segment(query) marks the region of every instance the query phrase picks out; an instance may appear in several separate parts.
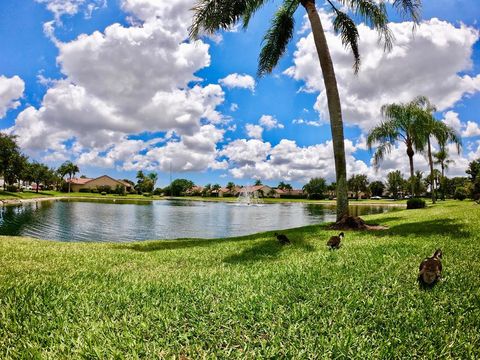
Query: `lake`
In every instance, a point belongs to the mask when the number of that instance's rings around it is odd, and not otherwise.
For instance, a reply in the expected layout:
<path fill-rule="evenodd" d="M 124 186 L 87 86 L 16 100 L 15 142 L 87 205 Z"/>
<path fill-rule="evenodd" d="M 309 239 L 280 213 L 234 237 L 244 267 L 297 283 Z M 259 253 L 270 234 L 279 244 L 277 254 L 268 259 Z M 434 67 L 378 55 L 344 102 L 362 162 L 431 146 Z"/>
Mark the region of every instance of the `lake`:
<path fill-rule="evenodd" d="M 63 200 L 28 203 L 17 206 L 8 206 L 0 208 L 0 235 L 24 236 L 61 241 L 127 242 L 144 240 L 186 238 L 219 238 L 244 235 L 265 231 L 284 229 L 328 222 L 335 220 L 335 206 L 300 203 L 286 203 L 264 204 L 257 206 L 250 206 L 233 203 L 171 200 L 149 201 L 93 201 Z M 378 205 L 351 205 L 351 213 L 358 216 L 393 211 L 394 207 Z"/>

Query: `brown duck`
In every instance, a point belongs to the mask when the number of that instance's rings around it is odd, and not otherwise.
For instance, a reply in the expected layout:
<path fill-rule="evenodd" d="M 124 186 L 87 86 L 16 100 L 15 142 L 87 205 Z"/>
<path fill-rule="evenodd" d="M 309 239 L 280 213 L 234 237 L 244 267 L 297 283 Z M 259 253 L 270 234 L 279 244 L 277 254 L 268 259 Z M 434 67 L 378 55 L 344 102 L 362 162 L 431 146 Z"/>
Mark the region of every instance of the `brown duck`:
<path fill-rule="evenodd" d="M 291 244 L 291 242 L 287 236 L 283 234 L 274 233 L 274 234 L 279 242 L 280 244 L 284 245 Z"/>
<path fill-rule="evenodd" d="M 442 253 L 441 249 L 437 249 L 433 255 L 434 256 L 424 259 L 420 265 L 419 272 L 418 281 L 426 285 L 431 285 L 440 279 L 442 270 L 442 265 L 441 261 L 442 257 Z"/>
<path fill-rule="evenodd" d="M 327 246 L 331 248 L 329 249 L 336 249 L 340 248 L 341 244 L 341 241 L 344 237 L 344 233 L 342 232 L 337 236 L 332 236 L 327 242 Z"/>

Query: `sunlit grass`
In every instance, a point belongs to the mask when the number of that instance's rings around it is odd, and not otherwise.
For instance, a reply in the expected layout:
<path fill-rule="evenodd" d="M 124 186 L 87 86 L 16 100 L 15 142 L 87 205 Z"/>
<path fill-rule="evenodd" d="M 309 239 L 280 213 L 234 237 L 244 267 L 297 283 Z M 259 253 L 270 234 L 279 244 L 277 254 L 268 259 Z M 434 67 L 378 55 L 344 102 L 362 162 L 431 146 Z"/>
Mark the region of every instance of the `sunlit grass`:
<path fill-rule="evenodd" d="M 129 194 L 122 196 L 114 194 L 109 194 L 103 195 L 99 193 L 85 193 L 75 192 L 67 193 L 56 191 L 40 191 L 37 193 L 34 191 L 12 192 L 0 191 L 0 200 L 9 200 L 30 199 L 52 197 L 61 197 L 84 198 L 99 198 L 116 199 L 120 198 L 125 199 L 134 199 L 151 200 L 162 199 L 162 196 L 150 196 L 146 197 L 142 195 L 136 194 Z"/>
<path fill-rule="evenodd" d="M 478 358 L 480 354 L 480 234 L 480 205 L 452 201 L 420 210 L 400 211 L 366 217 L 369 221 L 390 226 L 386 231 L 347 233 L 343 247 L 338 251 L 328 251 L 325 242 L 334 233 L 319 225 L 286 231 L 294 245 L 283 247 L 278 245 L 271 232 L 233 239 L 159 241 L 125 244 L 64 243 L 8 237 L 0 238 L 0 358 L 43 358 L 47 359 L 98 358 L 248 358 Z M 419 289 L 416 280 L 419 262 L 439 247 L 444 251 L 444 280 L 429 291 Z"/>

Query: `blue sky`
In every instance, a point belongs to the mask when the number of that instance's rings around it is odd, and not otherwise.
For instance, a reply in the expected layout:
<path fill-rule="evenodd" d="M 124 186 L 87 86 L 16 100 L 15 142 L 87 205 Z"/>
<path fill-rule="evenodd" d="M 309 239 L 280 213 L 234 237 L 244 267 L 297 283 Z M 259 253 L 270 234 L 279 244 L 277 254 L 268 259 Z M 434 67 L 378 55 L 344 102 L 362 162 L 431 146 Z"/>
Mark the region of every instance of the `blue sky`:
<path fill-rule="evenodd" d="M 7 0 L 0 3 L 2 51 L 0 59 L 0 122 L 0 129 L 18 135 L 21 146 L 31 158 L 56 166 L 68 159 L 79 163 L 83 175 L 94 176 L 106 173 L 116 177 L 133 178 L 138 169 L 159 172 L 159 186 L 168 184 L 170 167 L 174 177 L 187 177 L 199 184 L 233 181 L 242 184 L 251 183 L 256 177 L 273 186 L 283 180 L 299 186 L 313 176 L 323 176 L 332 181 L 334 172 L 322 77 L 302 8 L 296 14 L 297 31 L 284 57 L 272 75 L 259 79 L 255 77 L 261 41 L 278 1 L 272 1 L 256 15 L 247 31 L 236 30 L 192 44 L 185 42 L 193 0 L 116 0 Z M 338 77 L 344 115 L 348 173 L 366 173 L 371 179 L 380 178 L 393 169 L 407 170 L 403 148 L 397 147 L 376 172 L 371 165 L 371 153 L 366 150 L 364 134 L 380 120 L 379 109 L 383 103 L 406 101 L 418 95 L 427 95 L 439 108 L 437 116 L 462 134 L 464 142 L 462 155 L 451 154 L 455 161 L 449 175 L 463 175 L 467 162 L 480 156 L 480 46 L 477 21 L 480 17 L 480 8 L 475 0 L 424 1 L 422 23 L 413 35 L 409 23 L 391 11 L 391 27 L 397 39 L 393 52 L 385 55 L 376 41 L 376 34 L 365 26 L 360 26 L 362 69 L 357 77 L 351 69 L 352 57 L 331 31 L 328 14 L 322 15 Z M 419 169 L 426 170 L 425 156 L 419 155 L 415 159 Z"/>

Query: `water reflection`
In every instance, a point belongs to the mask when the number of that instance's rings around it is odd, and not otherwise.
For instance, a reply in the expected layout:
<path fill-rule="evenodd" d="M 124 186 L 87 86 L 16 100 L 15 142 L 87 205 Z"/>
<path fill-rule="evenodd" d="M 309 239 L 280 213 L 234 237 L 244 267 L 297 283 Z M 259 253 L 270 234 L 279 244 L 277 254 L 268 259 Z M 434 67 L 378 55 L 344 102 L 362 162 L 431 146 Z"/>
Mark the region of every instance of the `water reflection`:
<path fill-rule="evenodd" d="M 118 242 L 154 239 L 166 239 L 191 237 L 214 238 L 244 235 L 257 232 L 296 227 L 333 221 L 335 220 L 335 206 L 298 203 L 267 204 L 260 206 L 249 206 L 232 203 L 196 202 L 176 200 L 172 201 L 122 201 L 100 200 L 90 201 L 86 199 L 81 201 L 62 201 L 31 203 L 18 206 L 0 207 L 0 235 L 21 235 L 63 241 L 111 241 Z M 350 206 L 350 213 L 358 216 L 389 211 L 391 207 L 376 205 Z"/>

